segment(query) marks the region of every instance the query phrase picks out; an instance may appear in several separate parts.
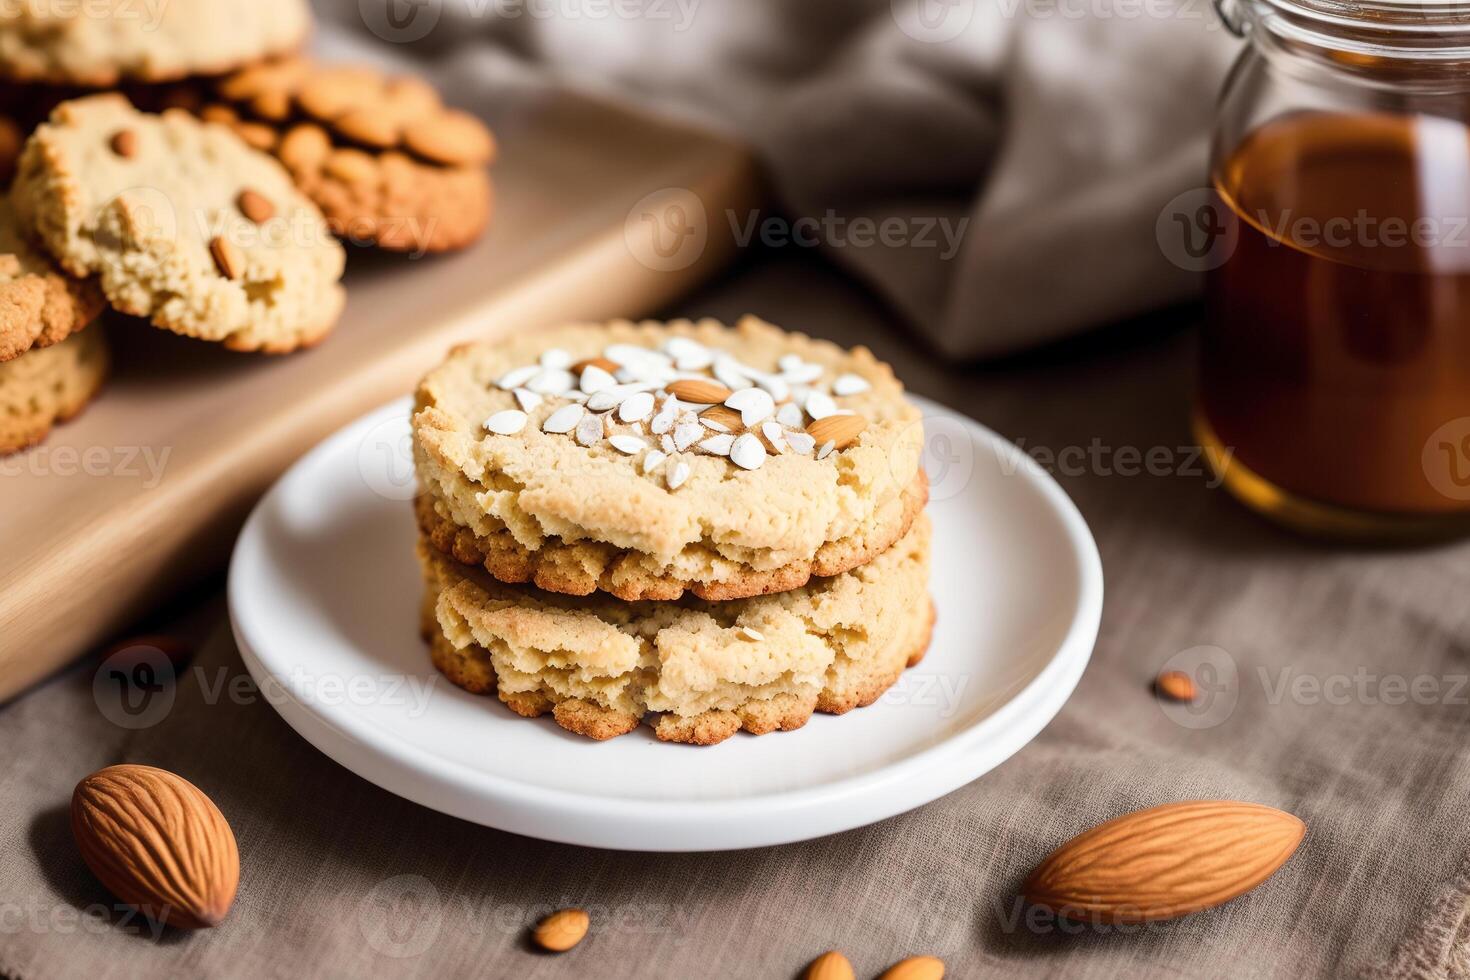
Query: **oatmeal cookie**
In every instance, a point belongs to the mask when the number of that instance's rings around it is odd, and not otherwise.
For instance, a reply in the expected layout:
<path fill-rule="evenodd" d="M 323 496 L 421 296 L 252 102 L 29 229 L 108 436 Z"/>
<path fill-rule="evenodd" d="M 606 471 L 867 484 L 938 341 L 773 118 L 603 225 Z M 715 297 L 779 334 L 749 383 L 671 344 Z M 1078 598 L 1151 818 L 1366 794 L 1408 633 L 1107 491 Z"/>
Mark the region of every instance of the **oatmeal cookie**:
<path fill-rule="evenodd" d="M 604 597 L 574 598 L 504 584 L 421 543 L 419 549 L 432 615 L 425 618 L 433 662 L 453 683 L 472 692 L 497 695 L 513 712 L 530 718 L 550 713 L 562 728 L 600 741 L 627 733 L 646 720 L 661 740 L 710 746 L 742 730 L 755 734 L 800 728 L 815 711 L 839 714 L 874 702 L 927 650 L 934 613 L 928 594 L 930 525 L 922 515 L 899 543 L 863 567 L 785 593 L 730 602 L 622 602 Z"/>
<path fill-rule="evenodd" d="M 60 342 L 90 324 L 102 310 L 103 302 L 95 282 L 75 280 L 61 273 L 54 263 L 18 233 L 10 203 L 0 196 L 0 363 L 15 359 L 33 348 L 43 348 Z"/>
<path fill-rule="evenodd" d="M 276 159 L 250 148 L 226 127 L 207 124 L 179 109 L 155 115 L 138 112 L 121 95 L 107 94 L 63 103 L 26 143 L 11 196 L 21 229 L 40 241 L 67 273 L 80 278 L 96 275 L 107 301 L 120 312 L 151 319 L 155 326 L 236 349 L 281 353 L 318 342 L 335 324 L 345 300 L 340 280 L 346 257 L 315 205 L 301 195 Z"/>
<path fill-rule="evenodd" d="M 250 68 L 220 80 L 214 88 L 219 101 L 202 107 L 203 117 L 233 126 L 251 145 L 274 152 L 290 171 L 298 186 L 322 209 L 335 232 L 350 242 L 406 252 L 440 252 L 464 248 L 480 237 L 488 223 L 494 198 L 487 168 L 497 151 L 492 134 L 476 117 L 444 106 L 435 88 L 413 76 L 390 76 L 368 66 L 317 63 L 294 58 Z"/>
<path fill-rule="evenodd" d="M 903 535 L 923 506 L 927 486 L 919 466 L 923 438 L 921 416 L 889 369 L 864 348 L 849 351 L 748 318 L 732 330 L 712 321 L 574 326 L 458 349 L 419 386 L 413 420 L 416 468 L 425 495 L 417 507 L 421 528 L 433 546 L 506 582 L 532 582 L 543 590 L 580 596 L 600 590 L 627 600 L 674 600 L 687 590 L 704 599 L 729 600 L 798 588 L 812 577 L 836 575 L 872 560 Z"/>
<path fill-rule="evenodd" d="M 42 442 L 54 425 L 65 422 L 79 414 L 104 383 L 109 364 L 105 338 L 101 329 L 93 326 L 45 348 L 32 349 L 23 355 L 0 364 L 0 455 L 16 452 Z"/>
<path fill-rule="evenodd" d="M 8 5 L 0 16 L 0 76 L 16 80 L 107 87 L 124 80 L 163 81 L 187 76 L 222 73 L 299 48 L 309 35 L 313 20 L 307 0 L 165 0 L 161 3 L 138 0 L 90 0 L 84 3 L 44 3 L 22 0 Z"/>

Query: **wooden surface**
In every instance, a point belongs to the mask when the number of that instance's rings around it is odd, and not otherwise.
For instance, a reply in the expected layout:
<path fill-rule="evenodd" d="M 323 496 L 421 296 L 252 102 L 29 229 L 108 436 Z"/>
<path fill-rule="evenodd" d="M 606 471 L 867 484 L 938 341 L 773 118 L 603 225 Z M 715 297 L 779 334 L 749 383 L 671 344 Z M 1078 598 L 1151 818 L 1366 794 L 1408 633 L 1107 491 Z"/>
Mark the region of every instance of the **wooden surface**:
<path fill-rule="evenodd" d="M 80 419 L 55 431 L 43 447 L 0 461 L 0 701 L 9 698 L 115 632 L 189 580 L 222 567 L 239 524 L 258 495 L 302 452 L 352 418 L 403 393 L 455 343 L 574 320 L 646 315 L 726 262 L 734 245 L 724 228 L 724 211 L 758 206 L 757 185 L 748 153 L 719 139 L 580 98 L 561 95 L 493 120 L 503 151 L 495 169 L 497 210 L 490 234 L 472 250 L 454 256 L 418 259 L 358 251 L 349 260 L 347 310 L 335 333 L 316 350 L 278 358 L 233 353 L 129 321 L 107 323 L 117 365 L 106 390 Z M 709 217 L 707 237 L 683 233 L 700 205 Z"/>

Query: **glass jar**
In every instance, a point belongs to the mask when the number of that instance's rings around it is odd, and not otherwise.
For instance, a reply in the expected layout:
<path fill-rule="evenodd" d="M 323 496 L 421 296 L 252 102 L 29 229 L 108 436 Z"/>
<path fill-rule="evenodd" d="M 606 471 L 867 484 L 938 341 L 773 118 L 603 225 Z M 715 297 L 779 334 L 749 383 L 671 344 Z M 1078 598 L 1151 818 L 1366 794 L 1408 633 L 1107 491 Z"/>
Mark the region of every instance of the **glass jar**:
<path fill-rule="evenodd" d="M 1470 110 L 1470 8 L 1456 3 L 1318 0 L 1222 0 L 1221 16 L 1249 41 L 1227 79 L 1217 115 L 1211 174 L 1220 231 L 1208 278 L 1195 432 L 1228 489 L 1248 506 L 1299 529 L 1335 536 L 1385 538 L 1470 532 Z"/>

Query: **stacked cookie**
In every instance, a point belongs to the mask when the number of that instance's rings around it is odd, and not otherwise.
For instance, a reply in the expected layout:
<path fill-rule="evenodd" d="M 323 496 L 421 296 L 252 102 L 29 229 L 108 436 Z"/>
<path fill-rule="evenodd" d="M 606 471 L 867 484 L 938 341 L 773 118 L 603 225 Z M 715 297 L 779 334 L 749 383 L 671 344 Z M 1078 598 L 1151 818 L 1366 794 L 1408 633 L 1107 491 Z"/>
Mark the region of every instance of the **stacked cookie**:
<path fill-rule="evenodd" d="M 80 409 L 100 385 L 108 361 L 100 330 L 82 331 L 106 305 L 166 330 L 238 350 L 281 354 L 316 344 L 332 329 L 344 307 L 342 238 L 387 249 L 423 253 L 465 248 L 484 232 L 492 205 L 488 168 L 495 141 L 478 119 L 445 107 L 436 91 L 422 81 L 363 68 L 317 65 L 297 55 L 313 24 L 307 0 L 175 0 L 153 5 L 117 0 L 89 3 L 17 4 L 0 11 L 0 187 L 11 185 L 0 220 L 0 454 L 25 448 Z"/>
<path fill-rule="evenodd" d="M 816 711 L 840 713 L 876 700 L 927 647 L 933 612 L 928 596 L 929 544 L 921 418 L 890 369 L 862 348 L 849 351 L 748 318 L 732 330 L 713 322 L 569 327 L 495 344 L 460 347 L 420 384 L 413 418 L 421 560 L 427 585 L 424 624 L 435 666 L 462 688 L 497 695 L 513 712 L 532 717 L 548 713 L 565 729 L 602 740 L 647 722 L 663 740 L 713 745 L 742 729 L 757 734 L 800 727 Z"/>
<path fill-rule="evenodd" d="M 95 285 L 66 277 L 49 258 L 31 245 L 19 231 L 10 205 L 0 198 L 0 455 L 25 449 L 43 440 L 54 424 L 68 420 L 81 411 L 103 383 L 108 369 L 108 351 L 100 328 L 89 328 L 104 305 Z"/>

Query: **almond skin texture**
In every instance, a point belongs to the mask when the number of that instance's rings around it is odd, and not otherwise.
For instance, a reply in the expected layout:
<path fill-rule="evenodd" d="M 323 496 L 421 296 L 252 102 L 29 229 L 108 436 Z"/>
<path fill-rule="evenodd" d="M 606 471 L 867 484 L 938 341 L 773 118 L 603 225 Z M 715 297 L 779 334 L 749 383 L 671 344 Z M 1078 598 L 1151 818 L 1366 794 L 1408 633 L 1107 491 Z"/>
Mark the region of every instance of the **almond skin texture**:
<path fill-rule="evenodd" d="M 811 963 L 803 975 L 803 980 L 854 980 L 855 976 L 854 971 L 849 961 L 841 952 L 830 951 L 823 954 Z"/>
<path fill-rule="evenodd" d="M 617 363 L 605 358 L 597 357 L 576 362 L 571 369 L 579 377 L 588 366 L 595 366 L 610 374 L 614 374 L 621 368 Z"/>
<path fill-rule="evenodd" d="M 725 426 L 730 433 L 742 433 L 745 428 L 741 413 L 722 405 L 716 405 L 700 413 L 700 418 L 710 420 Z"/>
<path fill-rule="evenodd" d="M 1258 804 L 1228 801 L 1191 801 L 1145 809 L 1111 820 L 1072 839 L 1046 858 L 1022 887 L 1025 900 L 1068 919 L 1115 924 L 1171 919 L 1223 904 L 1257 887 L 1283 865 L 1301 843 L 1306 829 L 1302 821 L 1291 814 Z"/>
<path fill-rule="evenodd" d="M 158 922 L 181 929 L 207 928 L 221 923 L 232 904 L 238 884 L 239 858 L 235 838 L 223 815 L 203 792 L 183 778 L 161 769 L 138 765 L 120 765 L 106 768 L 82 780 L 74 791 L 71 807 L 71 829 L 85 863 L 114 896 Z"/>
<path fill-rule="evenodd" d="M 534 941 L 542 948 L 551 952 L 565 952 L 580 943 L 587 933 L 590 925 L 590 916 L 582 909 L 563 909 L 552 914 L 540 922 L 533 933 Z"/>
<path fill-rule="evenodd" d="M 668 387 L 669 392 L 681 402 L 687 404 L 720 405 L 734 393 L 729 388 L 715 382 L 693 379 L 686 379 L 673 382 Z"/>
<path fill-rule="evenodd" d="M 807 433 L 815 439 L 818 447 L 830 441 L 834 443 L 836 449 L 840 450 L 854 442 L 866 427 L 866 420 L 857 415 L 833 415 L 813 422 L 807 429 Z"/>
<path fill-rule="evenodd" d="M 893 965 L 881 975 L 880 980 L 942 980 L 946 969 L 940 959 L 930 956 L 917 956 L 905 959 Z"/>

